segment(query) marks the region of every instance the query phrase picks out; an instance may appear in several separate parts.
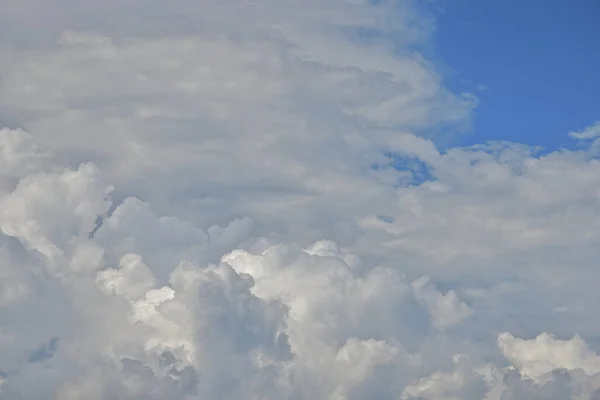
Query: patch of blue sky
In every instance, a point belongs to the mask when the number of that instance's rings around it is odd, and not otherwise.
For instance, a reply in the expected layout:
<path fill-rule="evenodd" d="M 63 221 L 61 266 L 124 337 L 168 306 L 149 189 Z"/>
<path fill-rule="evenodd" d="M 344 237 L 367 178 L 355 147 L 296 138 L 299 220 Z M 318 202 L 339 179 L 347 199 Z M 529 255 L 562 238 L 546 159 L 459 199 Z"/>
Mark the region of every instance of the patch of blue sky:
<path fill-rule="evenodd" d="M 48 359 L 52 358 L 57 351 L 59 346 L 59 338 L 54 337 L 49 340 L 49 343 L 45 343 L 38 348 L 31 352 L 28 359 L 28 362 L 31 363 L 41 362 Z"/>
<path fill-rule="evenodd" d="M 431 166 L 416 157 L 387 151 L 383 153 L 385 160 L 371 165 L 371 169 L 377 171 L 392 168 L 398 171 L 408 172 L 411 178 L 407 181 L 398 182 L 397 186 L 416 186 L 428 181 L 432 181 L 436 180 Z"/>
<path fill-rule="evenodd" d="M 382 221 L 386 223 L 391 224 L 395 222 L 395 218 L 392 217 L 387 215 L 377 215 L 377 218 Z"/>
<path fill-rule="evenodd" d="M 510 143 L 518 143 L 530 147 L 531 154 L 538 157 L 560 149 L 588 149 L 591 140 L 577 140 L 569 136 L 569 132 L 582 130 L 600 119 L 600 2 L 596 0 L 577 0 L 570 2 L 562 0 L 507 0 L 500 2 L 483 2 L 479 0 L 429 0 L 421 3 L 422 11 L 435 17 L 436 29 L 429 47 L 418 49 L 432 61 L 445 80 L 445 85 L 456 93 L 474 93 L 479 99 L 469 134 L 457 135 L 449 131 L 452 127 L 441 127 L 446 136 L 430 132 L 416 132 L 433 140 L 441 151 L 455 146 L 468 147 L 493 154 Z M 435 178 L 430 168 L 418 159 L 387 153 L 385 162 L 373 165 L 373 169 L 391 168 L 412 173 L 411 185 L 417 185 Z M 359 42 L 376 42 L 386 38 L 386 32 L 364 29 L 348 32 Z M 381 1 L 371 0 L 374 5 Z"/>
<path fill-rule="evenodd" d="M 437 21 L 432 48 L 426 51 L 446 80 L 446 85 L 455 92 L 472 92 L 481 100 L 475 111 L 471 134 L 456 137 L 448 146 L 463 146 L 495 140 L 501 140 L 543 147 L 547 152 L 563 148 L 576 148 L 582 144 L 568 136 L 569 132 L 582 129 L 600 119 L 600 2 L 596 0 L 507 0 L 492 2 L 476 0 L 439 0 L 427 2 L 429 12 L 435 14 Z"/>

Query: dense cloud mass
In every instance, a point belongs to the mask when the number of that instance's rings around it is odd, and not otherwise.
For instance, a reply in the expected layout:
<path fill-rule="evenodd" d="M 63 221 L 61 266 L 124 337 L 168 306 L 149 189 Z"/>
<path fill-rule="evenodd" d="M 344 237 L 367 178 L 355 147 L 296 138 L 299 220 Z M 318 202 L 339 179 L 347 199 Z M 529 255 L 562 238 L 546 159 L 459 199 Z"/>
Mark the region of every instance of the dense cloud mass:
<path fill-rule="evenodd" d="M 276 0 L 207 2 L 6 0 L 0 17 L 0 268 L 0 399 L 63 400 L 379 399 L 416 400 L 600 399 L 600 302 L 598 261 L 600 254 L 600 162 L 597 158 L 598 123 L 570 134 L 579 149 L 550 152 L 516 143 L 494 142 L 468 147 L 448 147 L 451 137 L 466 130 L 477 98 L 447 90 L 434 65 L 422 56 L 435 22 L 410 1 Z"/>

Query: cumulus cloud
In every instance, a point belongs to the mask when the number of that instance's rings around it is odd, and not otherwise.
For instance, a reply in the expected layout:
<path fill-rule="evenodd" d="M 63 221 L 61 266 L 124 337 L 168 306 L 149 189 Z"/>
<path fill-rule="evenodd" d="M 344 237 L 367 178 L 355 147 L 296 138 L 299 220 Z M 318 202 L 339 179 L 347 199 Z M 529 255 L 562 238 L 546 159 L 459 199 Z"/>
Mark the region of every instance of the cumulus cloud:
<path fill-rule="evenodd" d="M 581 337 L 576 336 L 568 340 L 558 340 L 544 332 L 532 340 L 517 339 L 509 333 L 504 332 L 499 335 L 498 342 L 504 355 L 515 367 L 520 373 L 528 378 L 536 381 L 546 374 L 559 369 L 572 370 L 580 369 L 588 375 L 594 375 L 600 373 L 600 357 L 592 350 L 588 346 Z"/>
<path fill-rule="evenodd" d="M 434 25 L 412 2 L 276 1 L 202 3 L 180 0 L 168 3 L 114 0 L 88 5 L 65 0 L 8 1 L 0 19 L 1 121 L 13 121 L 0 131 L 0 399 L 333 399 L 594 399 L 599 392 L 597 260 L 600 236 L 600 166 L 593 146 L 542 154 L 539 148 L 494 141 L 466 148 L 442 148 L 439 137 L 466 130 L 476 98 L 447 90 L 434 66 L 419 53 Z M 570 136 L 579 139 L 593 138 L 591 128 Z"/>
<path fill-rule="evenodd" d="M 468 305 L 459 299 L 455 292 L 451 290 L 447 293 L 442 293 L 436 290 L 432 285 L 428 277 L 422 277 L 411 284 L 418 300 L 426 306 L 429 312 L 434 325 L 439 329 L 447 329 L 472 315 L 473 311 Z"/>
<path fill-rule="evenodd" d="M 3 296 L 7 316 L 38 318 L 43 311 L 53 321 L 56 307 L 63 306 L 63 316 L 31 335 L 21 336 L 22 323 L 5 323 L 2 396 L 41 398 L 50 391 L 59 399 L 84 398 L 309 398 L 356 399 L 374 396 L 393 399 L 510 398 L 543 392 L 542 377 L 570 395 L 591 396 L 596 388 L 598 357 L 579 335 L 568 342 L 557 340 L 545 333 L 529 341 L 502 331 L 507 320 L 497 320 L 499 312 L 516 312 L 511 303 L 495 308 L 517 291 L 504 279 L 485 293 L 472 270 L 453 267 L 450 259 L 421 252 L 422 261 L 437 263 L 430 273 L 444 266 L 464 275 L 454 289 L 440 291 L 439 286 L 451 284 L 446 274 L 438 273 L 438 284 L 429 276 L 410 281 L 414 254 L 390 264 L 390 259 L 377 266 L 367 251 L 363 257 L 329 239 L 305 247 L 291 243 L 273 244 L 252 234 L 252 226 L 238 219 L 224 228 L 212 226 L 205 231 L 173 217 L 158 217 L 145 203 L 132 197 L 112 206 L 111 189 L 95 166 L 87 163 L 76 170 L 53 168 L 54 172 L 38 172 L 25 176 L 3 199 L 3 235 L 10 257 L 2 266 L 8 281 Z M 516 381 L 506 363 L 490 364 L 489 355 L 500 355 L 522 375 Z M 398 197 L 407 190 L 448 195 L 450 190 L 433 190 L 423 185 L 401 189 Z M 538 282 L 550 297 L 553 289 L 568 294 L 555 282 Z M 528 307 L 550 317 L 557 309 L 532 303 Z M 479 336 L 499 332 L 497 348 Z M 43 376 L 35 387 L 22 386 L 34 374 Z M 368 228 L 376 231 L 397 223 L 397 219 Z M 533 273 L 520 275 L 521 281 L 537 274 L 533 265 Z M 399 235 L 398 229 L 387 229 L 387 235 Z M 543 322 L 529 328 L 553 326 Z M 563 369 L 569 378 L 560 383 Z M 538 294 L 528 292 L 530 301 Z"/>

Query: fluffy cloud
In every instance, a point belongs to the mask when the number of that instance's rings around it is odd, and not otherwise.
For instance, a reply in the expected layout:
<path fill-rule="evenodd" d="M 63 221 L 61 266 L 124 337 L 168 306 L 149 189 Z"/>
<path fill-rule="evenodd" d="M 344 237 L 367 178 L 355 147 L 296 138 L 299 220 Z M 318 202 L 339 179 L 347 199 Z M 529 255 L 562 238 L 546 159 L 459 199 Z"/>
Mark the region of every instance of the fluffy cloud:
<path fill-rule="evenodd" d="M 11 28 L 12 35 L 41 35 L 32 42 L 54 40 L 54 44 L 1 47 L 2 93 L 0 105 L 6 120 L 31 132 L 64 163 L 74 168 L 82 162 L 94 161 L 124 197 L 132 194 L 149 202 L 157 212 L 204 224 L 224 224 L 236 217 L 249 216 L 275 232 L 310 241 L 318 234 L 328 237 L 352 230 L 338 221 L 353 218 L 357 206 L 367 207 L 387 192 L 370 177 L 370 166 L 381 158 L 381 151 L 406 147 L 397 134 L 414 128 L 435 137 L 441 125 L 458 129 L 466 125 L 475 100 L 467 95 L 454 95 L 441 85 L 441 76 L 418 53 L 394 51 L 393 45 L 416 46 L 427 38 L 429 28 L 407 2 L 351 2 L 332 0 L 326 2 L 268 1 L 249 5 L 236 1 L 221 5 L 182 1 L 171 2 L 169 8 L 144 2 L 112 1 L 101 6 L 88 4 L 89 11 L 63 0 L 33 2 L 27 7 L 17 2 L 3 14 L 24 25 Z M 38 22 L 27 11 L 31 6 L 48 8 L 48 17 Z M 407 43 L 393 43 L 386 39 L 392 31 Z M 373 43 L 359 40 L 371 31 Z M 36 24 L 36 30 L 25 30 L 28 24 Z M 87 20 L 88 28 L 78 27 Z"/>
<path fill-rule="evenodd" d="M 588 347 L 581 337 L 576 336 L 569 340 L 558 340 L 545 333 L 540 334 L 537 338 L 527 340 L 516 338 L 509 333 L 501 333 L 498 340 L 500 348 L 505 356 L 519 371 L 524 376 L 536 381 L 546 374 L 558 369 L 573 370 L 580 369 L 588 375 L 594 375 L 600 373 L 600 357 Z"/>
<path fill-rule="evenodd" d="M 432 31 L 432 24 L 411 2 L 277 1 L 205 3 L 177 0 L 167 7 L 154 1 L 112 1 L 85 5 L 65 0 L 7 2 L 0 19 L 1 122 L 0 139 L 0 399 L 333 399 L 596 399 L 599 388 L 597 260 L 600 236 L 600 167 L 593 144 L 577 151 L 563 150 L 550 153 L 514 143 L 493 142 L 467 148 L 443 148 L 441 135 L 466 129 L 476 98 L 447 91 L 435 69 L 418 51 Z M 594 128 L 570 136 L 592 140 Z"/>
<path fill-rule="evenodd" d="M 109 196 L 112 190 L 95 166 L 86 163 L 75 170 L 55 168 L 24 175 L 3 198 L 2 227 L 5 253 L 3 289 L 3 381 L 1 397 L 43 398 L 49 391 L 59 399 L 90 398 L 304 398 L 358 399 L 371 396 L 394 399 L 515 398 L 543 396 L 549 383 L 573 398 L 589 398 L 597 388 L 598 357 L 580 336 L 562 342 L 544 333 L 532 340 L 520 339 L 502 329 L 535 313 L 546 317 L 534 325 L 520 327 L 523 335 L 551 324 L 557 313 L 587 315 L 585 310 L 535 303 L 535 296 L 561 293 L 567 303 L 576 299 L 557 282 L 537 281 L 538 290 L 512 283 L 506 279 L 516 271 L 509 264 L 501 274 L 490 266 L 478 266 L 503 279 L 484 293 L 482 285 L 491 285 L 467 263 L 460 269 L 452 255 L 435 257 L 407 242 L 406 257 L 375 264 L 370 251 L 361 256 L 331 241 L 319 241 L 307 247 L 294 244 L 275 244 L 252 233 L 252 224 L 237 219 L 224 228 L 213 226 L 204 231 L 174 217 L 159 217 L 140 199 L 127 198 L 116 205 Z M 396 238 L 400 217 L 411 227 L 409 216 L 397 217 L 366 226 L 364 241 L 381 240 L 381 229 Z M 433 190 L 433 182 L 398 189 L 399 200 L 410 191 L 416 200 L 421 193 L 449 196 L 452 190 Z M 527 254 L 539 248 L 539 241 L 518 245 L 511 241 L 501 244 L 507 253 Z M 474 254 L 457 242 L 457 254 L 493 263 L 491 250 Z M 428 261 L 430 276 L 410 281 L 415 267 Z M 521 285 L 540 275 L 535 265 L 518 276 Z M 530 304 L 524 309 L 512 308 L 515 300 L 500 304 L 517 294 Z M 481 237 L 496 226 L 469 224 Z M 23 328 L 34 321 L 44 328 L 22 335 Z M 460 274 L 460 280 L 448 281 L 447 267 Z M 476 203 L 476 197 L 463 186 L 462 197 Z M 420 215 L 436 210 L 423 201 Z M 490 355 L 503 356 L 506 362 L 490 363 Z M 7 135 L 29 137 L 25 132 L 4 130 Z M 574 169 L 581 158 L 566 154 Z M 592 168 L 596 162 L 582 160 L 580 168 Z M 33 375 L 40 378 L 34 387 L 25 384 Z M 564 202 L 589 195 L 571 193 Z M 387 241 L 381 241 L 381 257 L 386 257 Z M 531 172 L 513 172 L 515 181 Z M 486 161 L 502 168 L 497 156 Z M 485 339 L 486 334 L 498 337 L 498 343 Z M 523 163 L 545 160 L 525 157 Z M 590 294 L 584 285 L 578 286 L 581 293 Z M 498 313 L 513 312 L 514 319 Z M 469 163 L 475 171 L 481 165 Z M 521 375 L 515 379 L 512 368 Z"/>

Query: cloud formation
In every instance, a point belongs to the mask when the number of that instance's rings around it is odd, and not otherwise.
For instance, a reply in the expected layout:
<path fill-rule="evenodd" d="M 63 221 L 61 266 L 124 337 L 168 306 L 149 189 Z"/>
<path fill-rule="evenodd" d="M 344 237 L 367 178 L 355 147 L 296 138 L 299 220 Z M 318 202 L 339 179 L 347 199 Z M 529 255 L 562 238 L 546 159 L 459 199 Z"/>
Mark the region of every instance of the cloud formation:
<path fill-rule="evenodd" d="M 583 139 L 581 140 L 589 139 L 593 139 L 599 136 L 600 136 L 600 120 L 595 123 L 587 127 L 581 131 L 568 133 L 570 136 L 577 139 Z"/>
<path fill-rule="evenodd" d="M 1 56 L 0 137 L 0 399 L 291 399 L 575 399 L 596 399 L 600 392 L 598 341 L 598 244 L 600 240 L 600 167 L 593 144 L 578 151 L 563 150 L 545 154 L 539 149 L 513 143 L 495 142 L 464 148 L 443 148 L 444 137 L 467 128 L 476 98 L 447 90 L 434 66 L 419 53 L 434 27 L 412 2 L 278 1 L 203 3 L 180 0 L 170 3 L 114 0 L 83 5 L 67 0 L 8 2 L 2 14 Z M 592 138 L 591 129 L 570 135 L 577 139 Z"/>

